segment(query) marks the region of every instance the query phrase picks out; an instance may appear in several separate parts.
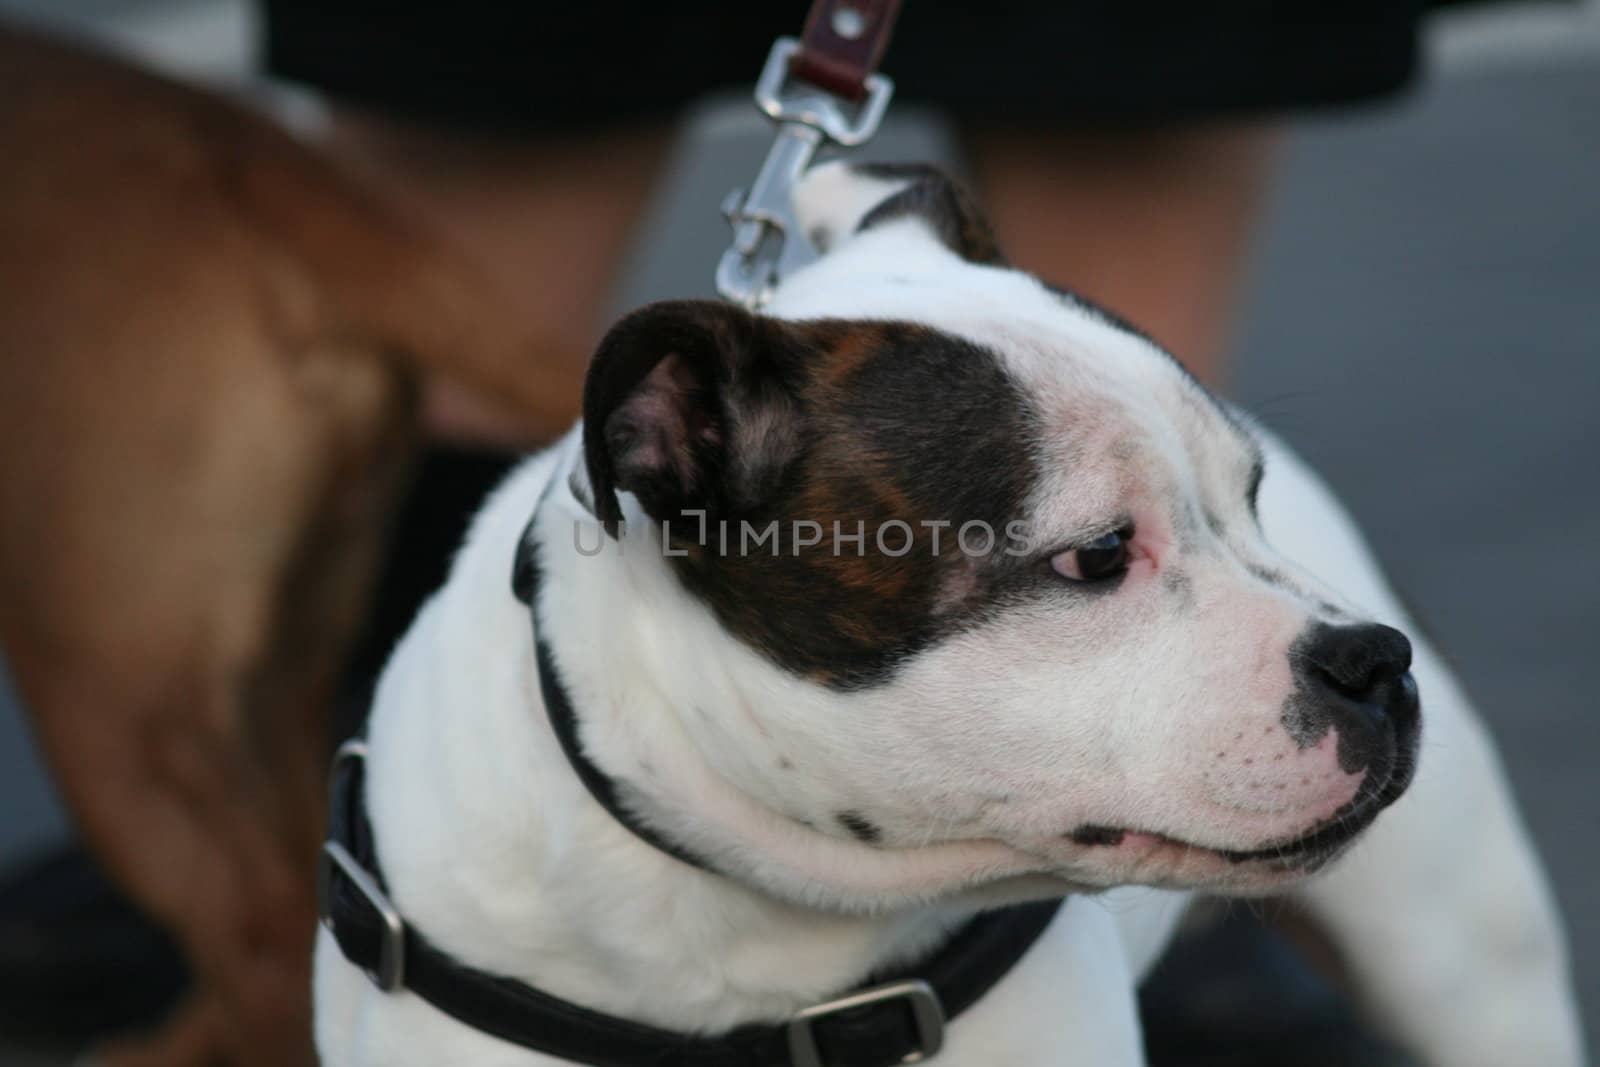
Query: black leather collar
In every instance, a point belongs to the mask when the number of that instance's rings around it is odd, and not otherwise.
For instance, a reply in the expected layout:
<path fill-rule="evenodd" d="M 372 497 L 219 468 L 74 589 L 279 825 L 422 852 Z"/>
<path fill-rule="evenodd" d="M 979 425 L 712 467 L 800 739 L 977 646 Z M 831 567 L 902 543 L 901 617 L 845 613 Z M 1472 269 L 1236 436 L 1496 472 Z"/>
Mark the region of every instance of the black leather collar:
<path fill-rule="evenodd" d="M 319 912 L 347 960 L 366 971 L 385 992 L 407 989 L 468 1026 L 526 1048 L 592 1067 L 887 1067 L 933 1056 L 941 1048 L 945 1023 L 975 1003 L 1017 963 L 1055 917 L 1059 900 L 1020 905 L 976 917 L 930 959 L 913 969 L 877 977 L 858 991 L 806 1010 L 783 1023 L 747 1025 L 715 1038 L 684 1034 L 609 1016 L 551 996 L 529 985 L 462 964 L 403 919 L 388 895 L 364 801 L 365 743 L 357 739 L 342 746 L 332 774 L 329 833 L 318 870 Z M 579 777 L 610 813 L 621 813 L 611 780 L 583 756 L 576 739 L 576 715 L 555 673 L 549 650 L 539 640 L 537 654 L 541 685 L 557 734 Z M 518 551 L 512 586 L 530 607 L 537 603 L 538 568 L 526 535 Z M 705 866 L 635 821 L 623 818 L 624 825 L 652 845 L 696 866 Z"/>

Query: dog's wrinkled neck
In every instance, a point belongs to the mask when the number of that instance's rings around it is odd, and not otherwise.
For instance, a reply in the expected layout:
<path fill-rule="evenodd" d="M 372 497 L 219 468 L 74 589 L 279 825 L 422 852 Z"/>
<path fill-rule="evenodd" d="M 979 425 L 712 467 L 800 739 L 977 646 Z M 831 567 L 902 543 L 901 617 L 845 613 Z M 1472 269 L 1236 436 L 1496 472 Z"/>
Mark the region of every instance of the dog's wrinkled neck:
<path fill-rule="evenodd" d="M 539 560 L 540 546 L 535 532 L 541 508 L 555 488 L 565 483 L 575 497 L 579 494 L 572 478 L 556 476 L 542 496 L 517 543 L 510 580 L 514 595 L 528 608 L 534 649 L 534 667 L 549 723 L 574 773 L 588 790 L 592 798 L 618 822 L 645 843 L 691 867 L 714 874 L 718 873 L 704 860 L 653 827 L 624 802 L 617 783 L 589 758 L 579 737 L 580 721 L 578 712 L 556 666 L 548 634 L 554 627 L 548 619 L 540 620 L 541 565 Z"/>

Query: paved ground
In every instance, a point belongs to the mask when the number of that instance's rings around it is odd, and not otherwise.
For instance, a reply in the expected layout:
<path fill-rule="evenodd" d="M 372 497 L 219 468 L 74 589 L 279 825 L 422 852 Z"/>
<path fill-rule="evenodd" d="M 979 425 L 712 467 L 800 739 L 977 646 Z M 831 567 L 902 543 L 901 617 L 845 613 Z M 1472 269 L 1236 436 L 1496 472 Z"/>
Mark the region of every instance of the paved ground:
<path fill-rule="evenodd" d="M 1493 725 L 1571 928 L 1593 1045 L 1600 1032 L 1600 820 L 1595 799 L 1595 767 L 1600 764 L 1600 708 L 1588 670 L 1600 618 L 1600 308 L 1600 68 L 1593 49 L 1569 39 L 1547 62 L 1477 62 L 1474 39 L 1463 38 L 1448 54 L 1450 74 L 1403 108 L 1309 122 L 1296 137 L 1263 236 L 1242 314 L 1235 395 L 1302 450 L 1345 495 L 1398 584 L 1452 657 Z M 700 289 L 726 233 L 708 222 L 725 187 L 748 178 L 758 146 L 714 120 L 712 150 L 686 156 L 663 189 L 661 207 L 620 302 Z M 0 686 L 0 861 L 61 832 L 61 822 L 31 756 L 16 714 Z M 878 146 L 888 156 L 937 151 L 937 127 L 920 127 Z"/>

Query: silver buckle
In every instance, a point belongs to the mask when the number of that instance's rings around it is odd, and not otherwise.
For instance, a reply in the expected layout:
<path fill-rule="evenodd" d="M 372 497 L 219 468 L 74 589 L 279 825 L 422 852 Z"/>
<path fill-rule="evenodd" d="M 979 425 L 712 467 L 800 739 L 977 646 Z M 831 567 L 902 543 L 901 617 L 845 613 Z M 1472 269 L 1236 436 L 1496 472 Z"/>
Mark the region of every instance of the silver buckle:
<path fill-rule="evenodd" d="M 814 87 L 789 85 L 789 65 L 800 46 L 795 37 L 776 40 L 753 93 L 757 107 L 779 125 L 773 144 L 749 190 L 734 189 L 723 202 L 723 212 L 735 231 L 734 241 L 718 263 L 716 285 L 722 297 L 752 309 L 766 302 L 778 280 L 817 258 L 818 253 L 806 234 L 801 233 L 793 214 L 792 191 L 825 141 L 844 147 L 856 147 L 874 136 L 894 91 L 891 79 L 876 73 L 867 80 L 867 95 L 853 115 L 846 112 L 840 98 Z"/>
<path fill-rule="evenodd" d="M 341 874 L 353 885 L 379 918 L 381 925 L 377 969 L 364 971 L 380 990 L 390 992 L 401 989 L 404 979 L 404 921 L 397 909 L 372 876 L 341 843 L 326 840 L 319 856 L 316 880 L 316 892 L 318 913 L 323 925 L 332 930 L 332 909 L 335 873 Z M 353 738 L 339 747 L 333 762 L 335 769 L 345 759 L 365 759 L 367 752 L 365 742 Z"/>
<path fill-rule="evenodd" d="M 905 999 L 911 1009 L 920 1047 L 903 1058 L 902 1064 L 918 1063 L 932 1058 L 941 1050 L 944 1037 L 945 1015 L 937 993 L 926 981 L 908 980 L 876 987 L 802 1010 L 791 1019 L 787 1027 L 788 1048 L 794 1067 L 825 1067 L 811 1027 L 821 1017 L 889 1000 Z"/>

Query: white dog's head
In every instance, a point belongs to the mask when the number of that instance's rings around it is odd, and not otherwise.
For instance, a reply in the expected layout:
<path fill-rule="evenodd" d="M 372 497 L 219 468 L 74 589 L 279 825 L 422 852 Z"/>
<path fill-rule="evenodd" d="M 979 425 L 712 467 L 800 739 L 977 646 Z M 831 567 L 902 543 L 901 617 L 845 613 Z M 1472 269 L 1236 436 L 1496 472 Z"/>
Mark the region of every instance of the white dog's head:
<path fill-rule="evenodd" d="M 1419 711 L 1403 635 L 1354 616 L 1266 545 L 1254 514 L 1263 456 L 1249 429 L 1155 345 L 1111 316 L 1002 263 L 981 220 L 949 181 L 931 170 L 830 167 L 814 172 L 796 197 L 809 234 L 827 254 L 783 283 L 763 317 L 714 302 L 660 303 L 630 315 L 607 336 L 592 368 L 584 406 L 588 492 L 602 520 L 623 518 L 622 504 L 671 523 L 675 555 L 650 564 L 671 570 L 694 606 L 747 652 L 711 690 L 739 706 L 684 711 L 684 727 L 714 774 L 767 821 L 705 815 L 709 824 L 768 827 L 720 850 L 715 830 L 695 831 L 694 840 L 762 883 L 810 900 L 881 901 L 1037 876 L 1088 888 L 1133 882 L 1251 891 L 1282 885 L 1323 864 L 1404 790 L 1414 767 Z M 640 807 L 669 787 L 637 780 Z"/>

